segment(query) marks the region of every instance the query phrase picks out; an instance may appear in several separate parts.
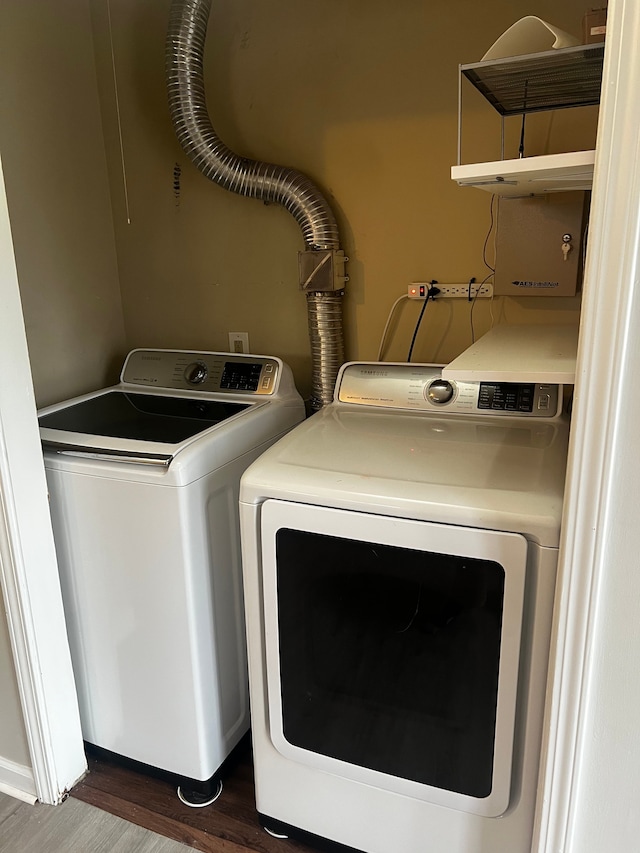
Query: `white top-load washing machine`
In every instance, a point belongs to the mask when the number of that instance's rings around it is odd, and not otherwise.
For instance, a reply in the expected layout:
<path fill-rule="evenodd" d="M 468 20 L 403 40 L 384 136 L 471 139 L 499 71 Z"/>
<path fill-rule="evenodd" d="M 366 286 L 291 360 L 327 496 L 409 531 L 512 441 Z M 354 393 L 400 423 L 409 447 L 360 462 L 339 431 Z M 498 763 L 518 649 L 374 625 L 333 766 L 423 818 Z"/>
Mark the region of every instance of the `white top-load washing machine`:
<path fill-rule="evenodd" d="M 128 353 L 118 385 L 42 409 L 39 419 L 63 597 L 84 738 L 89 743 L 176 776 L 184 789 L 208 796 L 220 765 L 248 728 L 249 715 L 237 502 L 240 475 L 259 454 L 304 418 L 304 405 L 295 388 L 290 369 L 278 358 L 243 354 L 140 349 Z"/>
<path fill-rule="evenodd" d="M 308 833 L 369 853 L 530 853 L 534 820 L 569 424 L 562 414 L 562 388 L 553 385 L 445 381 L 439 368 L 427 365 L 366 363 L 344 365 L 339 375 L 333 403 L 300 425 L 251 465 L 241 480 L 240 503 L 257 805 L 264 826 L 284 834 Z"/>

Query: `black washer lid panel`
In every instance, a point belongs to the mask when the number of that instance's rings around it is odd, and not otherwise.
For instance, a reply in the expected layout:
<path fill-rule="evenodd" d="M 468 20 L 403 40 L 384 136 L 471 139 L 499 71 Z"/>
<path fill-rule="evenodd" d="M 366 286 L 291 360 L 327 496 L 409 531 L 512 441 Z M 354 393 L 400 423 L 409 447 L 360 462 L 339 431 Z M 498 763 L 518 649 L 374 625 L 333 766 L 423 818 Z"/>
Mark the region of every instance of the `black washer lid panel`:
<path fill-rule="evenodd" d="M 194 399 L 112 391 L 40 417 L 39 423 L 41 427 L 100 436 L 166 443 L 177 443 L 196 435 L 247 408 L 247 405 L 213 400 Z"/>

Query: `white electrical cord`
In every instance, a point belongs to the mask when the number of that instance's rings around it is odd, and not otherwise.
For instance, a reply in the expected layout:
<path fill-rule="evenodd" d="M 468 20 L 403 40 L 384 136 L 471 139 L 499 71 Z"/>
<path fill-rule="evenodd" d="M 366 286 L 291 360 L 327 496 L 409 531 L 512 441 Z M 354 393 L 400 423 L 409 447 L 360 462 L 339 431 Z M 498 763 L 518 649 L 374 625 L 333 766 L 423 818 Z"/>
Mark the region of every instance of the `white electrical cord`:
<path fill-rule="evenodd" d="M 495 320 L 493 310 L 494 299 L 495 295 L 496 278 L 495 271 L 497 264 L 497 240 L 500 206 L 500 196 L 497 196 L 493 241 L 493 270 L 492 281 L 493 287 L 489 305 L 489 310 L 491 321 L 490 329 L 494 328 Z"/>
<path fill-rule="evenodd" d="M 388 316 L 381 338 L 377 357 L 377 361 L 381 361 L 386 337 L 396 308 L 403 299 L 409 299 L 408 294 L 403 294 L 394 302 L 389 312 Z"/>

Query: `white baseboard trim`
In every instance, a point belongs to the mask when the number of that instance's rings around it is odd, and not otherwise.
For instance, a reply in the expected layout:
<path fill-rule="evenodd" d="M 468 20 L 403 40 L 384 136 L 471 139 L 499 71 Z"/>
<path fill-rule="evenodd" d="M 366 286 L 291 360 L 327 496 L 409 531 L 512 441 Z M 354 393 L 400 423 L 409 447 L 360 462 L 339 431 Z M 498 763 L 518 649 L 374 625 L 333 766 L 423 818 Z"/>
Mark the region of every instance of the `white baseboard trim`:
<path fill-rule="evenodd" d="M 26 766 L 18 764 L 0 756 L 0 791 L 6 794 L 29 804 L 33 804 L 37 801 L 35 781 L 32 769 Z"/>

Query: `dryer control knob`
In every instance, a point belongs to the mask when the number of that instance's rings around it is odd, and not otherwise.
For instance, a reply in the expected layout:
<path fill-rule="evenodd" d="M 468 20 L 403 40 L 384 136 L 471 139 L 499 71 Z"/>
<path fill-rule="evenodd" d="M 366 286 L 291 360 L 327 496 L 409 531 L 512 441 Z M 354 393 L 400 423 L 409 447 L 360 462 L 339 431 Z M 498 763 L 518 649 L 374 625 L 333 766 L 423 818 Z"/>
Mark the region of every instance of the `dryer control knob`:
<path fill-rule="evenodd" d="M 426 391 L 426 397 L 432 404 L 441 405 L 447 403 L 454 397 L 454 386 L 446 380 L 442 379 L 438 379 L 431 382 Z"/>
<path fill-rule="evenodd" d="M 189 384 L 196 385 L 203 383 L 208 378 L 208 371 L 206 365 L 201 362 L 193 362 L 187 366 L 184 372 L 184 377 Z"/>

